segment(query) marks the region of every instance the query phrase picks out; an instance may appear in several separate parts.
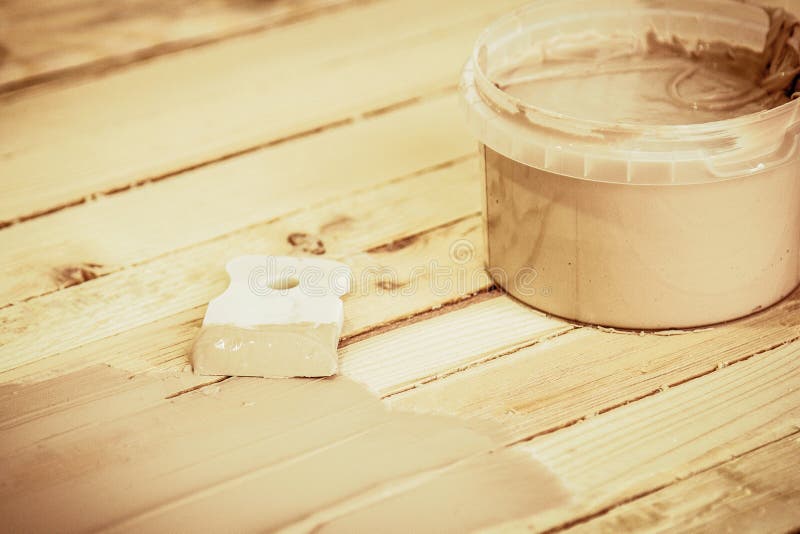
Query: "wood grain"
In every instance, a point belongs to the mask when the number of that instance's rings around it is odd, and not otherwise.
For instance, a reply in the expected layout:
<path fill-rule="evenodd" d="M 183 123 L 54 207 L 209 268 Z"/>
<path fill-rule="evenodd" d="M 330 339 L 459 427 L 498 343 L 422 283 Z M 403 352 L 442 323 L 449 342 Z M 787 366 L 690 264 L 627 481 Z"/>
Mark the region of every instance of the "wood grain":
<path fill-rule="evenodd" d="M 574 493 L 575 504 L 562 510 L 549 512 L 525 522 L 526 526 L 541 530 L 568 524 L 584 515 L 593 515 L 642 494 L 661 488 L 765 444 L 795 433 L 800 422 L 800 343 L 796 342 L 757 355 L 748 360 L 685 383 L 655 395 L 520 446 L 541 460 L 565 480 Z M 783 464 L 786 469 L 797 469 L 795 464 Z"/>
<path fill-rule="evenodd" d="M 800 470 L 796 468 L 800 455 L 800 436 L 798 432 L 749 452 L 641 498 L 621 505 L 600 517 L 566 530 L 571 534 L 589 533 L 640 532 L 732 532 L 775 533 L 790 532 L 800 524 Z"/>
<path fill-rule="evenodd" d="M 364 384 L 377 393 L 384 396 L 418 387 L 429 380 L 473 366 L 525 346 L 533 345 L 549 337 L 563 333 L 573 327 L 561 321 L 547 317 L 507 297 L 497 297 L 380 335 L 371 337 L 340 350 L 340 372 Z"/>
<path fill-rule="evenodd" d="M 108 196 L 0 231 L 0 246 L 4 260 L 0 266 L 0 306 L 50 292 L 179 250 L 310 206 L 343 198 L 387 181 L 417 173 L 473 153 L 473 143 L 462 123 L 454 94 L 447 94 L 313 135 L 294 140 L 176 176 L 166 180 Z M 480 191 L 471 185 L 460 194 L 478 208 Z M 445 190 L 419 185 L 417 195 L 443 194 Z M 352 217 L 341 212 L 342 224 Z M 469 184 L 478 184 L 470 177 Z"/>
<path fill-rule="evenodd" d="M 351 3 L 345 0 L 273 0 L 266 2 L 251 0 L 209 0 L 189 1 L 129 0 L 106 2 L 91 0 L 6 0 L 0 6 L 0 19 L 3 29 L 0 48 L 0 92 L 15 90 L 71 76 L 90 75 L 158 56 L 277 26 L 324 13 Z"/>
<path fill-rule="evenodd" d="M 389 0 L 375 4 L 369 4 L 260 34 L 154 60 L 91 82 L 47 91 L 27 93 L 16 99 L 0 100 L 0 115 L 5 126 L 0 129 L 0 175 L 4 176 L 5 190 L 0 200 L 0 221 L 12 221 L 80 202 L 88 196 L 113 190 L 144 180 L 152 180 L 250 150 L 302 132 L 308 132 L 371 111 L 454 86 L 477 33 L 488 21 L 520 0 L 490 2 L 445 0 L 433 3 L 416 0 Z"/>
<path fill-rule="evenodd" d="M 586 327 L 574 330 L 549 341 L 525 348 L 476 368 L 467 370 L 431 384 L 420 392 L 398 395 L 389 401 L 400 408 L 411 408 L 448 414 L 471 413 L 502 422 L 518 440 L 544 434 L 626 404 L 657 394 L 666 389 L 748 358 L 757 353 L 796 340 L 800 337 L 800 289 L 788 299 L 764 312 L 711 329 L 677 335 L 621 333 Z"/>

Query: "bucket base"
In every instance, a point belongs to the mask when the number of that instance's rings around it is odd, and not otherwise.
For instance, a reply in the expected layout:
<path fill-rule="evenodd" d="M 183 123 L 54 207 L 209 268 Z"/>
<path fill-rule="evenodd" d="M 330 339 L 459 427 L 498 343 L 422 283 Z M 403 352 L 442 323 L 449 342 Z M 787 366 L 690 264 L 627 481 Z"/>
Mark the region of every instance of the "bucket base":
<path fill-rule="evenodd" d="M 645 186 L 581 180 L 530 167 L 483 148 L 486 183 L 486 226 L 489 273 L 500 286 L 519 300 L 548 313 L 587 323 L 634 329 L 690 328 L 738 318 L 768 307 L 785 297 L 800 283 L 800 179 L 800 164 L 795 163 L 747 177 L 708 184 Z"/>

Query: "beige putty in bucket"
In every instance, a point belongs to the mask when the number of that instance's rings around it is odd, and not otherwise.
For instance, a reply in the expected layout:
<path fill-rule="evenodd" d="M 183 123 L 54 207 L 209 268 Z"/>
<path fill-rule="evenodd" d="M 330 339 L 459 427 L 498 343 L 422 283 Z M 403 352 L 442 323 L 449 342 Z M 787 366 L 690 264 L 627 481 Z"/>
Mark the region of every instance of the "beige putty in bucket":
<path fill-rule="evenodd" d="M 794 289 L 800 280 L 800 164 L 797 148 L 800 120 L 794 88 L 800 68 L 800 32 L 794 15 L 800 13 L 800 1 L 786 2 L 783 10 L 732 0 L 560 0 L 533 3 L 502 18 L 483 33 L 463 73 L 461 91 L 470 126 L 478 138 L 486 183 L 485 210 L 489 272 L 510 294 L 543 311 L 574 320 L 617 327 L 653 329 L 694 327 L 740 317 L 775 303 Z"/>

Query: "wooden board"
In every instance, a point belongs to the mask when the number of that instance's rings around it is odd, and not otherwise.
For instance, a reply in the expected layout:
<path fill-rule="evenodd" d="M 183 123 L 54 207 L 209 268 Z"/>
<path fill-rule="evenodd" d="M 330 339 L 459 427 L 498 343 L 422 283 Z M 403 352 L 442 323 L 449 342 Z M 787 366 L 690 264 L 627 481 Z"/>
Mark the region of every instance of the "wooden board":
<path fill-rule="evenodd" d="M 144 181 L 151 181 L 323 127 L 334 125 L 365 113 L 456 86 L 460 68 L 478 31 L 493 17 L 516 2 L 440 1 L 432 4 L 421 0 L 386 0 L 269 31 L 137 65 L 95 81 L 47 91 L 25 93 L 17 98 L 0 100 L 0 113 L 6 126 L 0 130 L 0 173 L 4 178 L 4 193 L 0 198 L 0 224 L 71 206 L 88 198 Z M 257 59 L 257 68 L 240 58 Z"/>
<path fill-rule="evenodd" d="M 575 493 L 576 501 L 569 511 L 562 510 L 528 520 L 536 529 L 567 525 L 584 514 L 592 515 L 687 477 L 775 440 L 796 434 L 800 414 L 800 389 L 797 385 L 800 374 L 800 343 L 793 343 L 758 355 L 748 360 L 674 387 L 662 393 L 610 412 L 521 446 L 552 467 L 566 479 Z"/>
<path fill-rule="evenodd" d="M 47 293 L 138 264 L 171 252 L 307 208 L 328 203 L 390 180 L 401 179 L 473 155 L 473 143 L 462 126 L 455 95 L 449 93 L 321 132 L 188 172 L 157 183 L 99 197 L 94 201 L 0 231 L 0 244 L 4 260 L 0 268 L 0 306 Z M 478 191 L 473 185 L 460 196 L 472 202 L 471 212 L 479 210 Z M 414 194 L 444 194 L 420 180 Z M 464 179 L 476 184 L 474 175 L 459 165 Z M 293 188 L 276 186 L 276 182 L 292 182 Z M 351 158 L 352 148 L 358 147 L 359 157 Z M 419 125 L 429 121 L 432 127 L 421 129 Z M 453 183 L 451 191 L 464 186 Z M 465 214 L 456 212 L 454 218 Z"/>
<path fill-rule="evenodd" d="M 46 82 L 57 81 L 72 77 L 93 75 L 165 54 L 212 43 L 228 38 L 282 25 L 318 14 L 322 11 L 345 7 L 348 2 L 341 0 L 276 0 L 266 3 L 238 0 L 222 2 L 218 0 L 182 1 L 127 0 L 120 2 L 44 0 L 7 0 L 0 5 L 0 19 L 3 23 L 3 32 L 0 41 L 0 92 L 18 90 Z"/>
<path fill-rule="evenodd" d="M 331 257 L 350 263 L 356 276 L 355 290 L 345 299 L 346 319 L 340 350 L 341 372 L 366 385 L 392 409 L 441 414 L 500 426 L 505 451 L 537 457 L 568 485 L 573 501 L 547 512 L 488 525 L 502 531 L 720 530 L 729 525 L 756 531 L 800 528 L 797 512 L 797 438 L 800 425 L 800 290 L 775 307 L 741 320 L 694 332 L 619 332 L 577 325 L 530 310 L 497 290 L 483 270 L 480 187 L 472 141 L 459 116 L 454 84 L 473 37 L 488 20 L 517 3 L 384 1 L 327 8 L 333 2 L 273 3 L 250 20 L 221 15 L 237 7 L 201 2 L 187 8 L 185 36 L 177 26 L 138 41 L 134 30 L 150 17 L 142 9 L 91 30 L 83 41 L 93 53 L 63 68 L 64 56 L 29 48 L 36 73 L 20 74 L 23 87 L 0 98 L 0 219 L 10 223 L 0 230 L 0 431 L 58 450 L 112 437 L 120 422 L 86 426 L 93 405 L 124 406 L 127 398 L 148 398 L 142 412 L 173 413 L 172 403 L 240 402 L 252 389 L 250 380 L 192 376 L 187 370 L 187 354 L 209 300 L 225 287 L 224 261 L 237 254 L 263 252 Z M 346 528 L 402 502 L 421 502 L 437 494 L 434 478 L 411 486 L 399 478 L 382 499 L 347 499 L 344 504 L 320 505 L 307 524 Z M 13 402 L 19 387 L 47 390 L 47 380 L 77 373 L 82 396 L 20 407 Z M 92 459 L 85 455 L 81 463 L 62 462 L 28 480 L 29 490 L 50 476 L 69 484 Z M 82 9 L 51 21 L 70 36 L 71 21 L 108 8 L 86 1 L 74 0 Z M 26 422 L 42 416 L 66 433 L 34 435 Z M 17 3 L 5 5 L 30 20 L 56 4 L 41 4 L 41 11 Z M 117 27 L 131 27 L 130 39 L 107 41 L 103 35 Z M 103 363 L 127 374 L 122 384 L 105 378 Z M 111 446 L 107 460 L 111 474 L 125 454 Z M 115 68 L 80 77 L 108 60 Z M 191 481 L 210 475 L 198 463 Z M 142 63 L 139 51 L 154 48 L 154 57 Z M 158 477 L 166 467 L 153 463 L 147 473 Z M 51 51 L 57 33 L 37 45 Z"/>
<path fill-rule="evenodd" d="M 401 394 L 389 401 L 397 407 L 456 414 L 476 408 L 482 416 L 502 421 L 520 440 L 546 434 L 621 406 L 655 395 L 672 387 L 698 378 L 749 358 L 761 351 L 796 342 L 800 337 L 800 314 L 796 313 L 800 300 L 800 291 L 796 291 L 789 299 L 766 312 L 738 321 L 698 332 L 670 335 L 619 333 L 585 327 L 571 330 L 547 342 L 530 346 L 479 367 L 454 375 L 450 379 L 431 384 L 409 401 Z"/>
<path fill-rule="evenodd" d="M 793 530 L 800 521 L 800 480 L 798 470 L 785 468 L 800 459 L 800 430 L 794 433 L 754 449 L 639 499 L 623 504 L 600 516 L 567 530 L 572 534 L 595 532 L 670 532 L 738 531 L 785 532 Z"/>

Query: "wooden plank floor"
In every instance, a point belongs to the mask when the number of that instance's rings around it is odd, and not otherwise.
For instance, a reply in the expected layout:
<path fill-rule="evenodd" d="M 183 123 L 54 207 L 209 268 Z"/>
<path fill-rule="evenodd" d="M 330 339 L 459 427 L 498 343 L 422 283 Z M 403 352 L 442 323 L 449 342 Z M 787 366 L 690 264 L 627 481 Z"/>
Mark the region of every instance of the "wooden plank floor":
<path fill-rule="evenodd" d="M 0 5 L 0 252 L 0 442 L 10 466 L 24 453 L 10 447 L 11 441 L 69 447 L 62 434 L 21 436 L 16 429 L 33 418 L 63 416 L 63 433 L 91 427 L 73 407 L 94 402 L 116 405 L 132 395 L 154 409 L 178 399 L 185 405 L 207 402 L 201 388 L 219 387 L 219 380 L 186 373 L 188 349 L 199 328 L 208 300 L 225 289 L 225 259 L 247 253 L 324 255 L 351 264 L 358 286 L 345 299 L 346 322 L 340 348 L 340 369 L 396 409 L 490 420 L 502 428 L 503 449 L 534 455 L 559 477 L 573 496 L 570 502 L 540 513 L 494 521 L 489 529 L 560 532 L 740 531 L 785 532 L 800 529 L 800 289 L 774 307 L 741 320 L 693 332 L 629 333 L 569 324 L 528 309 L 494 288 L 482 269 L 481 184 L 472 141 L 459 114 L 456 93 L 458 73 L 480 28 L 521 1 L 437 0 L 174 1 L 128 0 L 117 5 L 91 0 L 8 1 Z M 15 401 L 20 387 L 47 388 L 48 380 L 83 372 L 90 395 L 22 406 Z M 23 495 L 37 484 L 70 481 L 81 462 L 0 484 L 0 496 Z M 177 377 L 167 385 L 133 381 L 123 386 L 92 370 L 104 364 L 141 378 L 160 373 Z M 252 381 L 225 379 L 224 392 L 248 391 Z M 351 514 L 377 513 L 376 503 L 365 503 Z M 394 274 L 389 279 L 371 276 L 376 266 Z M 441 268 L 451 274 L 450 284 L 438 284 Z"/>

